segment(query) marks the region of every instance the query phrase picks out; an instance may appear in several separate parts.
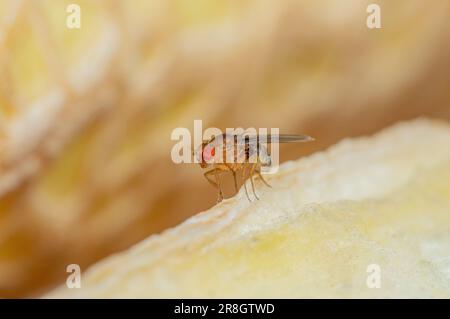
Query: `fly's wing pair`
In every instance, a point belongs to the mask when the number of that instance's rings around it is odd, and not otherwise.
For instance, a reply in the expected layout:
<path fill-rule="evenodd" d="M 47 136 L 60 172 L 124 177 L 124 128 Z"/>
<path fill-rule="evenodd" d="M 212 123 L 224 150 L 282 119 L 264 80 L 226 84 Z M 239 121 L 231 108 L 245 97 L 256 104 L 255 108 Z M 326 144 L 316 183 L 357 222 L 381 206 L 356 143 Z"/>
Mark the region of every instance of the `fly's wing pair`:
<path fill-rule="evenodd" d="M 308 135 L 300 134 L 280 134 L 274 135 L 270 134 L 264 135 L 238 135 L 222 134 L 222 143 L 226 140 L 226 144 L 230 146 L 233 145 L 236 140 L 244 142 L 247 144 L 252 143 L 262 143 L 269 144 L 273 142 L 278 143 L 293 143 L 314 141 L 314 138 Z M 220 136 L 216 136 L 214 140 L 219 140 Z"/>
<path fill-rule="evenodd" d="M 315 140 L 311 136 L 299 134 L 299 135 L 286 134 L 282 134 L 274 135 L 269 134 L 267 135 L 260 135 L 250 136 L 248 139 L 250 142 L 265 143 L 269 144 L 273 142 L 278 143 L 290 143 L 307 142 Z"/>
<path fill-rule="evenodd" d="M 254 156 L 258 156 L 260 161 L 269 166 L 271 161 L 266 144 L 277 143 L 293 143 L 313 141 L 314 139 L 307 135 L 278 134 L 274 135 L 269 134 L 267 135 L 263 135 L 249 136 L 248 139 L 246 137 L 246 143 L 249 147 L 249 151 L 247 154 L 250 158 L 254 158 Z"/>
<path fill-rule="evenodd" d="M 293 143 L 313 141 L 315 139 L 307 135 L 277 134 L 279 135 L 247 135 L 243 134 L 241 135 L 223 134 L 214 137 L 210 143 L 214 146 L 216 150 L 221 150 L 223 156 L 223 160 L 228 159 L 226 154 L 234 154 L 234 163 L 243 163 L 249 160 L 250 157 L 256 154 L 259 156 L 260 152 L 264 150 L 267 154 L 267 149 L 260 144 L 281 143 Z"/>

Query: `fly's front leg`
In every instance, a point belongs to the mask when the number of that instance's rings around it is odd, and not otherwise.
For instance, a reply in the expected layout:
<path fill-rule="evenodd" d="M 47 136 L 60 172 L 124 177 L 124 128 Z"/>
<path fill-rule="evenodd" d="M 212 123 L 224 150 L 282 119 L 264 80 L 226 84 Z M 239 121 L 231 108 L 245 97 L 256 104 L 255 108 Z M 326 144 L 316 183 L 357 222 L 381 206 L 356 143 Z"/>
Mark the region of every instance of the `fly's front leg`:
<path fill-rule="evenodd" d="M 218 198 L 217 202 L 221 202 L 223 199 L 223 193 L 221 188 L 220 181 L 218 174 L 222 172 L 223 170 L 216 168 L 214 169 L 213 169 L 204 173 L 204 177 L 208 180 L 208 182 L 218 189 Z M 213 175 L 214 173 L 215 181 L 211 179 L 211 175 Z"/>

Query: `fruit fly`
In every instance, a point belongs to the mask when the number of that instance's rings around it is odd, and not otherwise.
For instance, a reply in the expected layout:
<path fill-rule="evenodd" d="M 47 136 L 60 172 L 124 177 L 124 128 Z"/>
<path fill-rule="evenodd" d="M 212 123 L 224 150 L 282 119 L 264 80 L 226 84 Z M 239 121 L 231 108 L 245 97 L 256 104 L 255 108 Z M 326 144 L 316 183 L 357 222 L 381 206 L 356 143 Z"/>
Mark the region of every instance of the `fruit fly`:
<path fill-rule="evenodd" d="M 214 136 L 209 141 L 204 141 L 194 153 L 198 162 L 202 168 L 208 169 L 204 174 L 205 178 L 218 190 L 218 203 L 224 199 L 220 179 L 220 175 L 226 172 L 231 172 L 233 176 L 235 190 L 238 191 L 237 177 L 240 170 L 246 195 L 249 201 L 251 201 L 248 193 L 245 176 L 247 170 L 249 170 L 248 177 L 250 179 L 253 194 L 258 201 L 259 197 L 256 195 L 253 177 L 256 173 L 266 186 L 271 187 L 263 177 L 261 173 L 261 167 L 271 167 L 271 157 L 267 150 L 267 144 L 274 143 L 289 143 L 314 141 L 314 139 L 307 135 L 290 135 L 286 134 L 274 135 L 256 135 L 250 136 L 243 134 L 225 134 L 227 133 Z"/>

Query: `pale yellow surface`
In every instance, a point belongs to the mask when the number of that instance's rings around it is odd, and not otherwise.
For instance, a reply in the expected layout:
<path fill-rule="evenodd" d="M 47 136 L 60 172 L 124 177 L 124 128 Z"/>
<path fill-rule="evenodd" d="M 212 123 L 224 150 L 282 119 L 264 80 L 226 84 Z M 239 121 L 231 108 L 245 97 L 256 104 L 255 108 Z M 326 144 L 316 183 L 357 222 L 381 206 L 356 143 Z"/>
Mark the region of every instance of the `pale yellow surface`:
<path fill-rule="evenodd" d="M 326 151 L 283 165 L 279 173 L 268 178 L 274 188 L 268 189 L 258 182 L 260 201 L 248 203 L 242 189 L 237 196 L 193 217 L 182 224 L 159 235 L 150 237 L 129 250 L 104 260 L 82 274 L 82 289 L 70 289 L 62 286 L 48 296 L 57 297 L 450 297 L 450 127 L 447 123 L 417 120 L 407 123 L 400 123 L 372 137 L 344 141 Z M 372 264 L 380 265 L 381 272 L 381 288 L 368 288 L 366 281 L 369 275 L 366 268 Z"/>

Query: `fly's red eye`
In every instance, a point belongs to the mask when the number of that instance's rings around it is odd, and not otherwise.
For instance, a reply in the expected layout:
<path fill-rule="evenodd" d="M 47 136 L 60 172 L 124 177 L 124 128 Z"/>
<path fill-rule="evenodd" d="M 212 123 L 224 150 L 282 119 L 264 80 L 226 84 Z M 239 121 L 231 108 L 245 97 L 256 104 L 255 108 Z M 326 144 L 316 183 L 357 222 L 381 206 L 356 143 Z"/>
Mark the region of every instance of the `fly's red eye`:
<path fill-rule="evenodd" d="M 215 156 L 215 148 L 213 147 L 206 147 L 203 152 L 203 158 L 205 161 L 209 161 L 211 158 Z"/>

